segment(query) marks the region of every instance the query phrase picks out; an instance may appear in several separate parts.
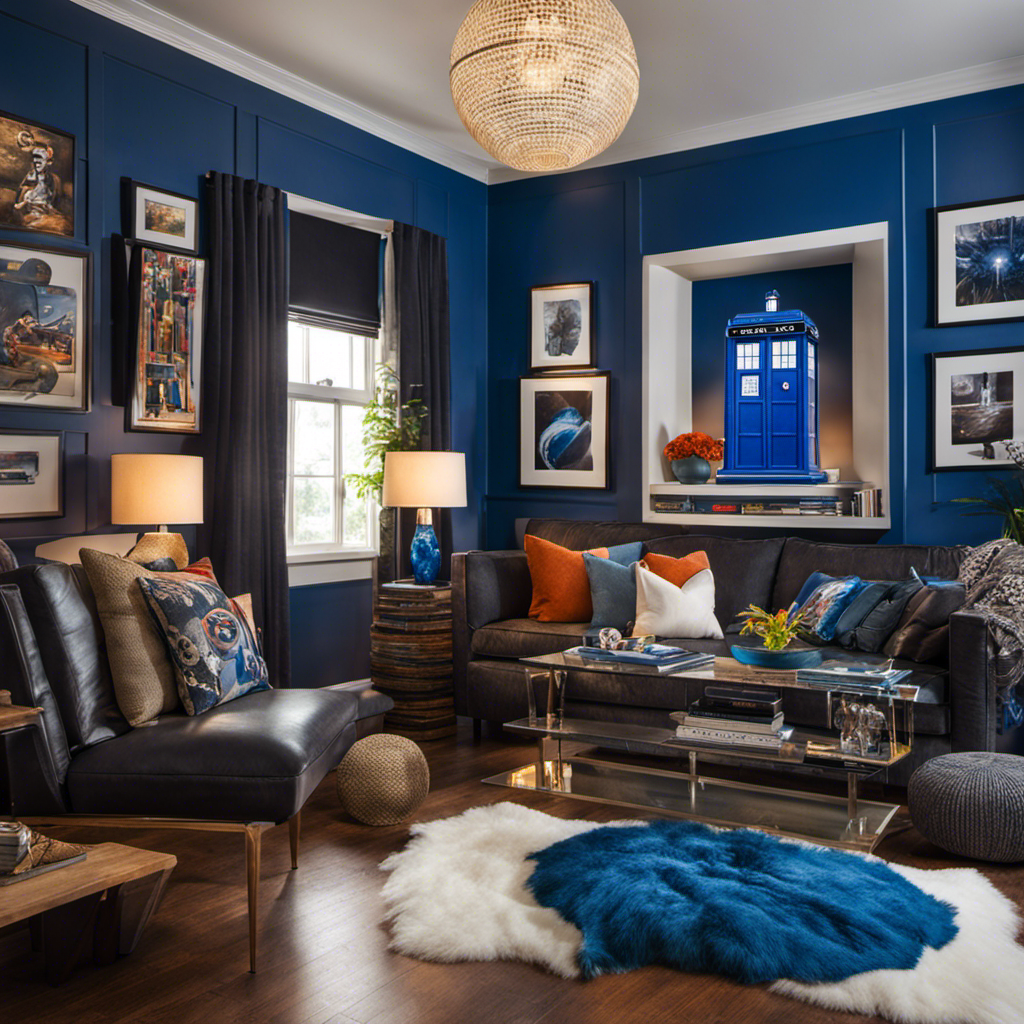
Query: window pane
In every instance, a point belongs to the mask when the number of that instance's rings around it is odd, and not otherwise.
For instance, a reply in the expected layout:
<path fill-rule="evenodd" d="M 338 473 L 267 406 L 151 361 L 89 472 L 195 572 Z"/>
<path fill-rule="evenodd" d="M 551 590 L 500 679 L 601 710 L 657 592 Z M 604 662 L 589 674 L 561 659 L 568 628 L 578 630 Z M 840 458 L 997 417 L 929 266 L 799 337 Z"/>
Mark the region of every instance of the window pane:
<path fill-rule="evenodd" d="M 293 321 L 289 321 L 288 328 L 288 378 L 290 382 L 305 383 L 304 355 L 305 327 Z"/>
<path fill-rule="evenodd" d="M 333 403 L 295 400 L 293 452 L 293 473 L 301 475 L 316 475 L 333 476 L 335 471 L 335 422 L 334 417 L 335 407 Z"/>
<path fill-rule="evenodd" d="M 322 383 L 328 386 L 348 388 L 363 386 L 363 382 L 354 383 L 352 370 L 353 342 L 357 340 L 351 335 L 340 331 L 317 327 L 309 327 L 309 355 L 310 383 Z"/>
<path fill-rule="evenodd" d="M 295 478 L 293 482 L 294 490 L 294 540 L 295 544 L 330 543 L 335 542 L 334 529 L 334 513 L 335 483 L 333 478 Z"/>
<path fill-rule="evenodd" d="M 370 541 L 369 500 L 357 496 L 354 486 L 346 485 L 343 509 L 343 543 L 347 546 L 364 548 L 373 546 Z M 341 407 L 342 421 L 342 460 L 344 473 L 361 472 L 364 467 L 364 459 L 362 421 L 364 410 L 361 406 L 346 405 Z"/>

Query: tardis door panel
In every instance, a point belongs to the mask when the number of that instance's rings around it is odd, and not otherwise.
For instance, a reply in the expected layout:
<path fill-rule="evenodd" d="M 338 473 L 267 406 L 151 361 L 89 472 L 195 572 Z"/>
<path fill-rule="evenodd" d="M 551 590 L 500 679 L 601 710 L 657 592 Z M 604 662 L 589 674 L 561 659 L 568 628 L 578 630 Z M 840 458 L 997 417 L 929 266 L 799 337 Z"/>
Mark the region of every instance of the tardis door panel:
<path fill-rule="evenodd" d="M 729 375 L 727 380 L 726 411 L 726 436 L 732 440 L 727 442 L 725 456 L 725 468 L 731 470 L 757 470 L 765 467 L 768 454 L 766 450 L 767 423 L 766 412 L 766 346 L 763 340 L 730 341 L 734 348 L 728 358 Z"/>
<path fill-rule="evenodd" d="M 796 369 L 781 369 L 771 368 L 770 372 L 770 410 L 769 435 L 771 439 L 771 469 L 796 469 L 800 467 L 799 414 L 797 401 L 799 376 Z"/>

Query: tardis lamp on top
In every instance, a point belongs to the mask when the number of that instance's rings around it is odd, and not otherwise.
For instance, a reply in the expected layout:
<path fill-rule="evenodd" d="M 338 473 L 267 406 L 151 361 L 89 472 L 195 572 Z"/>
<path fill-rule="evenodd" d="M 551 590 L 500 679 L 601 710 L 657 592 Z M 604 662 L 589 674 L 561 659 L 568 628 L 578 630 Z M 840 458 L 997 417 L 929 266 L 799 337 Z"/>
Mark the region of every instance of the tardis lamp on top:
<path fill-rule="evenodd" d="M 463 453 L 418 451 L 390 452 L 385 455 L 381 504 L 386 507 L 417 507 L 417 523 L 411 546 L 411 563 L 416 583 L 426 585 L 434 584 L 440 567 L 441 555 L 432 523 L 432 509 L 439 507 L 463 507 L 467 505 L 466 490 L 465 457 Z"/>
<path fill-rule="evenodd" d="M 827 476 L 820 468 L 818 358 L 818 328 L 803 310 L 780 310 L 779 293 L 773 289 L 765 295 L 765 312 L 738 314 L 729 320 L 726 329 L 726 389 L 724 466 L 716 474 L 716 482 L 738 484 L 776 483 L 781 484 L 814 484 L 824 482 Z"/>

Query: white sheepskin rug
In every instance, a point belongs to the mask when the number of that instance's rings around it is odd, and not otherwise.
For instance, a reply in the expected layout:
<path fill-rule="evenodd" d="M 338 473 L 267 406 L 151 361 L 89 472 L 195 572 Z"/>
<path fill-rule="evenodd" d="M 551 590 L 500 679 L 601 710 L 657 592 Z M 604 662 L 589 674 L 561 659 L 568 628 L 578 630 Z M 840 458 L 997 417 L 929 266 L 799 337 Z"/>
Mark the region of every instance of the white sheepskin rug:
<path fill-rule="evenodd" d="M 424 960 L 447 962 L 510 959 L 535 963 L 567 979 L 580 976 L 576 957 L 583 939 L 579 930 L 553 910 L 539 905 L 525 885 L 536 865 L 526 855 L 608 823 L 562 820 L 508 801 L 437 821 L 414 825 L 406 848 L 388 857 L 380 867 L 391 874 L 383 889 L 394 951 Z M 833 1009 L 878 1016 L 910 1024 L 1024 1024 L 1024 949 L 1015 942 L 1020 923 L 1015 906 L 975 869 L 926 870 L 888 864 L 913 884 L 954 908 L 958 934 L 941 949 L 926 947 L 914 970 L 878 970 L 855 975 L 839 983 L 805 984 L 781 979 L 770 990 Z M 614 822 L 614 827 L 645 827 L 645 821 Z"/>

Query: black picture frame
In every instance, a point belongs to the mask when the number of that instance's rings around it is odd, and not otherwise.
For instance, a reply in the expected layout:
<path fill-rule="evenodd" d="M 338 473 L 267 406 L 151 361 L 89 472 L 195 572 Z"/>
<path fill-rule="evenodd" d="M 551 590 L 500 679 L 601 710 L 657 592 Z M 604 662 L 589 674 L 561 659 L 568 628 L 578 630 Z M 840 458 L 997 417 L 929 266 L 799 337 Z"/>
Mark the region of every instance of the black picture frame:
<path fill-rule="evenodd" d="M 122 199 L 122 227 L 128 240 L 163 250 L 198 256 L 201 236 L 199 228 L 199 198 L 145 183 L 126 177 L 121 177 Z M 138 214 L 140 199 L 146 200 L 146 193 L 152 194 L 154 204 L 160 199 L 172 201 L 161 205 L 181 208 L 184 214 L 182 244 L 178 244 L 173 233 L 156 230 L 145 224 L 140 224 Z"/>
<path fill-rule="evenodd" d="M 519 484 L 521 488 L 608 490 L 611 485 L 611 376 L 610 371 L 587 370 L 578 372 L 549 373 L 520 377 L 519 458 Z M 590 386 L 590 395 L 600 395 L 599 405 L 591 400 L 589 420 L 580 420 L 590 428 L 590 444 L 588 449 L 593 466 L 581 468 L 574 466 L 562 469 L 545 464 L 538 468 L 537 462 L 548 463 L 540 450 L 544 431 L 538 431 L 538 407 L 537 394 L 561 390 L 565 409 L 572 407 L 582 416 L 577 404 L 564 399 L 564 393 L 578 391 L 581 384 Z M 594 449 L 595 436 L 601 447 Z M 577 388 L 566 387 L 575 381 Z"/>
<path fill-rule="evenodd" d="M 14 208 L 25 180 L 15 181 L 17 172 L 9 180 L 0 175 L 0 188 L 12 190 L 14 194 L 10 211 L 0 204 L 0 228 L 11 230 L 45 234 L 68 239 L 75 239 L 77 226 L 76 180 L 77 168 L 77 141 L 75 135 L 62 129 L 0 109 L 0 149 L 9 150 L 13 156 L 18 149 L 24 154 L 24 161 L 15 160 L 20 172 L 23 167 L 26 177 L 32 168 L 32 153 L 37 147 L 31 144 L 36 142 L 39 148 L 51 148 L 49 167 L 54 161 L 51 143 L 57 139 L 63 140 L 69 148 L 69 152 L 60 154 L 58 170 L 49 172 L 59 179 L 61 194 L 57 200 L 65 208 L 50 207 L 58 214 L 68 219 L 66 230 L 44 226 L 53 220 L 52 215 L 44 215 L 35 223 L 25 223 L 26 214 Z M 28 139 L 23 138 L 22 133 L 28 133 Z M 66 193 L 70 184 L 70 195 Z M 45 136 L 55 137 L 48 140 Z"/>
<path fill-rule="evenodd" d="M 202 399 L 205 344 L 204 330 L 206 258 L 185 252 L 133 242 L 128 281 L 129 325 L 124 338 L 123 378 L 124 428 L 126 432 L 172 433 L 196 435 L 202 433 Z M 191 279 L 197 291 L 192 321 L 193 332 L 188 345 L 188 358 L 185 363 L 189 373 L 189 381 L 173 370 L 166 374 L 166 384 L 179 387 L 178 403 L 193 405 L 193 421 L 160 418 L 161 412 L 148 418 L 150 377 L 139 377 L 139 356 L 142 351 L 143 331 L 147 327 L 143 319 L 143 291 L 149 277 L 142 271 L 147 252 L 162 255 L 171 260 L 189 261 L 193 268 Z M 179 353 L 172 344 L 166 347 L 155 350 L 146 346 L 147 365 L 176 366 L 176 360 L 161 358 Z M 182 383 L 189 397 L 181 398 Z M 151 352 L 161 357 L 150 360 L 147 355 Z M 169 329 L 174 330 L 176 323 L 173 319 Z"/>
<path fill-rule="evenodd" d="M 929 472 L 989 471 L 1016 468 L 1016 464 L 1009 456 L 999 457 L 999 441 L 1024 436 L 1024 345 L 1016 346 L 929 353 L 928 358 Z M 1009 409 L 993 409 L 987 437 L 983 425 L 978 427 L 978 438 L 954 442 L 953 376 L 983 377 L 987 374 L 1008 373 L 1013 375 Z M 1000 383 L 994 380 L 990 386 L 995 389 L 993 406 L 1006 405 L 1006 401 L 1000 401 Z M 993 448 L 993 458 L 985 454 L 986 444 Z"/>
<path fill-rule="evenodd" d="M 1024 277 L 1020 284 L 1021 298 L 1016 300 L 1003 300 L 958 306 L 956 297 L 958 278 L 956 258 L 957 228 L 965 223 L 953 215 L 972 210 L 986 210 L 983 223 L 1009 219 L 1021 221 L 1021 238 L 1013 237 L 1012 248 L 1024 255 L 1024 194 L 937 207 L 931 209 L 932 249 L 932 326 L 940 327 L 977 326 L 989 324 L 1019 322 L 1024 320 Z M 979 316 L 977 312 L 990 309 L 992 315 Z M 987 242 L 986 249 L 1002 243 Z M 979 253 L 979 264 L 983 265 L 983 253 Z"/>
<path fill-rule="evenodd" d="M 0 428 L 0 520 L 33 519 L 55 519 L 64 517 L 66 476 L 64 463 L 65 457 L 64 431 L 55 431 L 7 428 Z M 28 492 L 21 492 L 22 487 L 36 487 L 40 469 L 40 457 L 42 449 L 34 450 L 23 447 L 19 450 L 8 448 L 7 439 L 35 438 L 36 436 L 56 440 L 56 450 L 52 472 L 55 477 L 53 484 L 48 490 L 56 499 L 51 507 L 10 511 L 11 495 L 5 501 L 1 493 L 8 488 L 19 488 L 19 497 Z M 10 455 L 21 455 L 22 459 L 10 459 Z M 30 458 L 31 454 L 36 456 L 34 468 Z"/>
<path fill-rule="evenodd" d="M 596 339 L 594 329 L 595 297 L 596 283 L 592 281 L 537 285 L 530 289 L 530 327 L 529 358 L 531 374 L 561 373 L 569 371 L 596 370 Z M 576 347 L 582 346 L 581 355 L 554 356 L 544 351 L 546 347 L 546 325 L 544 321 L 544 303 L 567 299 L 580 302 L 580 338 Z"/>
<path fill-rule="evenodd" d="M 59 377 L 49 391 L 33 391 L 26 386 L 24 380 L 6 381 L 7 369 L 0 366 L 0 408 L 7 406 L 25 409 L 81 413 L 88 412 L 91 404 L 92 376 L 92 252 L 73 249 L 52 247 L 33 242 L 0 240 L 0 289 L 7 282 L 24 286 L 28 282 L 12 280 L 6 276 L 6 261 L 12 258 L 9 254 L 20 250 L 33 254 L 38 253 L 57 260 L 79 261 L 80 269 L 74 281 L 80 293 L 76 314 L 73 360 L 76 368 L 73 373 L 73 386 L 69 395 L 53 394 L 53 390 L 61 383 Z M 0 345 L 7 327 L 12 326 L 2 311 L 8 305 L 0 300 Z M 68 287 L 48 278 L 49 286 Z M 27 261 L 16 256 L 14 261 L 23 265 Z"/>

